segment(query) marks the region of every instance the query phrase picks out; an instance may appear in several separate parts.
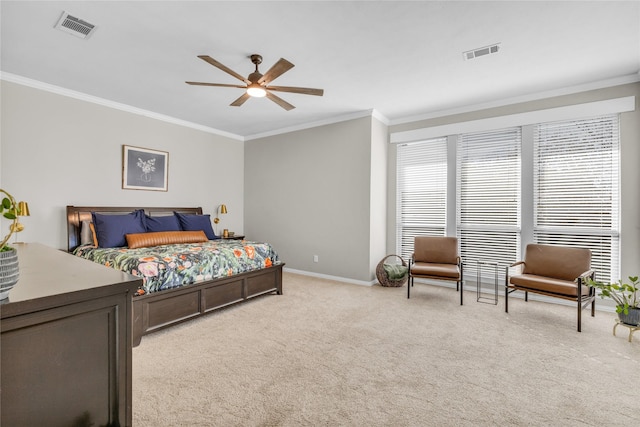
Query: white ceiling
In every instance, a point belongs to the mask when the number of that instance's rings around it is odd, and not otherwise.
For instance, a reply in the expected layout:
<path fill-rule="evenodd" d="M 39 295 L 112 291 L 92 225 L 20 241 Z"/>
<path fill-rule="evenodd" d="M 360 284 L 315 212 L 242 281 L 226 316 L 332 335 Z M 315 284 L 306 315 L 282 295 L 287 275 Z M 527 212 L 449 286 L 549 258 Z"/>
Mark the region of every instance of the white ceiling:
<path fill-rule="evenodd" d="M 29 79 L 247 138 L 363 114 L 373 109 L 391 124 L 481 105 L 490 105 L 574 86 L 587 87 L 603 81 L 640 81 L 640 1 L 587 1 L 551 2 L 494 1 L 253 1 L 1 1 L 1 6 L 1 71 L 4 79 Z M 248 100 L 241 108 L 228 105 L 243 93 L 240 89 L 185 85 L 185 80 L 237 84 L 236 79 L 196 57 L 207 54 L 244 76 L 254 70 L 248 57 L 257 52 L 265 58 L 260 68 L 263 73 L 282 56 L 297 66 L 277 79 L 273 85 L 323 88 L 324 97 L 284 93 L 277 94 L 297 107 L 288 112 L 266 98 Z M 53 28 L 63 11 L 96 25 L 97 31 L 86 41 Z M 501 42 L 499 53 L 465 62 L 462 52 Z"/>

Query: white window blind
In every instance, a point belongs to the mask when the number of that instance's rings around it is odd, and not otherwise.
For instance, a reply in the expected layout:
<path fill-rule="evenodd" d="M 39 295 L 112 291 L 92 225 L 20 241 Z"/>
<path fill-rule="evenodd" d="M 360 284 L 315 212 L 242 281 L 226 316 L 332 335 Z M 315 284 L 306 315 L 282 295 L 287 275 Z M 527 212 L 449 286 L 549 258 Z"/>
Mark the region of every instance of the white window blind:
<path fill-rule="evenodd" d="M 410 259 L 413 252 L 415 236 L 422 235 L 444 236 L 446 224 L 447 163 L 447 138 L 437 138 L 435 139 L 408 144 L 398 146 L 397 154 L 396 229 L 397 254 L 406 260 Z"/>
<path fill-rule="evenodd" d="M 521 132 L 521 128 L 511 128 L 502 130 L 465 134 L 458 136 L 457 161 L 457 234 L 459 239 L 461 255 L 465 264 L 465 276 L 475 278 L 477 261 L 494 262 L 503 265 L 514 262 L 518 258 L 520 243 Z"/>
<path fill-rule="evenodd" d="M 534 236 L 536 242 L 591 248 L 592 252 L 592 265 L 598 280 L 613 281 L 618 280 L 619 238 L 619 135 L 618 115 L 590 119 L 541 124 L 536 126 L 534 138 L 534 201 L 535 205 Z"/>

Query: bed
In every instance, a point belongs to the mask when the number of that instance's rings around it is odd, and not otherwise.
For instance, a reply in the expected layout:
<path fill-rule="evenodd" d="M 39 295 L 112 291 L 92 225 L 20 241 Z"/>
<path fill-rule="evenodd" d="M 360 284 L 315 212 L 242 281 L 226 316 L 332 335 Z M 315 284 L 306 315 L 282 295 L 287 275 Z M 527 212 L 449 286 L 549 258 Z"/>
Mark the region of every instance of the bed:
<path fill-rule="evenodd" d="M 220 308 L 266 294 L 282 294 L 282 271 L 284 263 L 279 260 L 277 253 L 268 243 L 229 239 L 208 240 L 212 231 L 151 232 L 147 229 L 125 235 L 127 241 L 123 247 L 121 242 L 110 242 L 117 247 L 98 247 L 96 233 L 104 244 L 108 238 L 93 226 L 106 218 L 110 221 L 131 216 L 142 216 L 148 222 L 163 224 L 177 216 L 187 231 L 190 223 L 183 223 L 183 218 L 209 222 L 209 217 L 204 215 L 201 208 L 177 208 L 155 207 L 140 208 L 124 207 L 91 207 L 67 206 L 68 253 L 142 277 L 143 285 L 133 297 L 133 345 L 138 346 L 143 335 L 203 315 Z"/>

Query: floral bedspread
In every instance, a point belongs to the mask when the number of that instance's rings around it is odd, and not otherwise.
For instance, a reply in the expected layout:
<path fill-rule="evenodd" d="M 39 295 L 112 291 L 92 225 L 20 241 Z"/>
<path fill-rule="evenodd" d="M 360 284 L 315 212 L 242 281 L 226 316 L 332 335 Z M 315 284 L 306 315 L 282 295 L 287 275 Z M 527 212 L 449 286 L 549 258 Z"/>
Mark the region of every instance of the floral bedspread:
<path fill-rule="evenodd" d="M 272 266 L 279 263 L 278 255 L 270 244 L 239 240 L 214 240 L 210 242 L 186 244 L 174 244 L 135 249 L 124 248 L 98 248 L 91 246 L 80 246 L 73 251 L 75 255 L 143 278 L 143 289 L 148 293 L 177 287 L 201 281 L 228 276 Z"/>

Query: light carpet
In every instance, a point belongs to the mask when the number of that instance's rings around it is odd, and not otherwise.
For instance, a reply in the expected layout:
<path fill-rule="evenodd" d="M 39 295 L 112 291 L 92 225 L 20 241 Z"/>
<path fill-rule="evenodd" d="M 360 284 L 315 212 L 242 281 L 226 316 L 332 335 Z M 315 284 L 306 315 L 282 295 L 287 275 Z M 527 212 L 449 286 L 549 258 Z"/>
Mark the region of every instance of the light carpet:
<path fill-rule="evenodd" d="M 502 297 L 497 305 L 476 302 L 475 292 L 465 292 L 465 305 L 461 307 L 455 289 L 416 283 L 409 301 L 406 296 L 407 288 L 367 287 L 284 273 L 284 296 L 267 295 L 143 337 L 141 345 L 133 349 L 133 426 L 555 426 L 640 426 L 640 332 L 628 343 L 627 329 L 618 327 L 617 338 L 612 335 L 615 313 L 597 312 L 594 319 L 584 310 L 582 333 L 576 332 L 576 310 L 568 306 L 510 298 L 510 313 L 505 313 Z"/>

